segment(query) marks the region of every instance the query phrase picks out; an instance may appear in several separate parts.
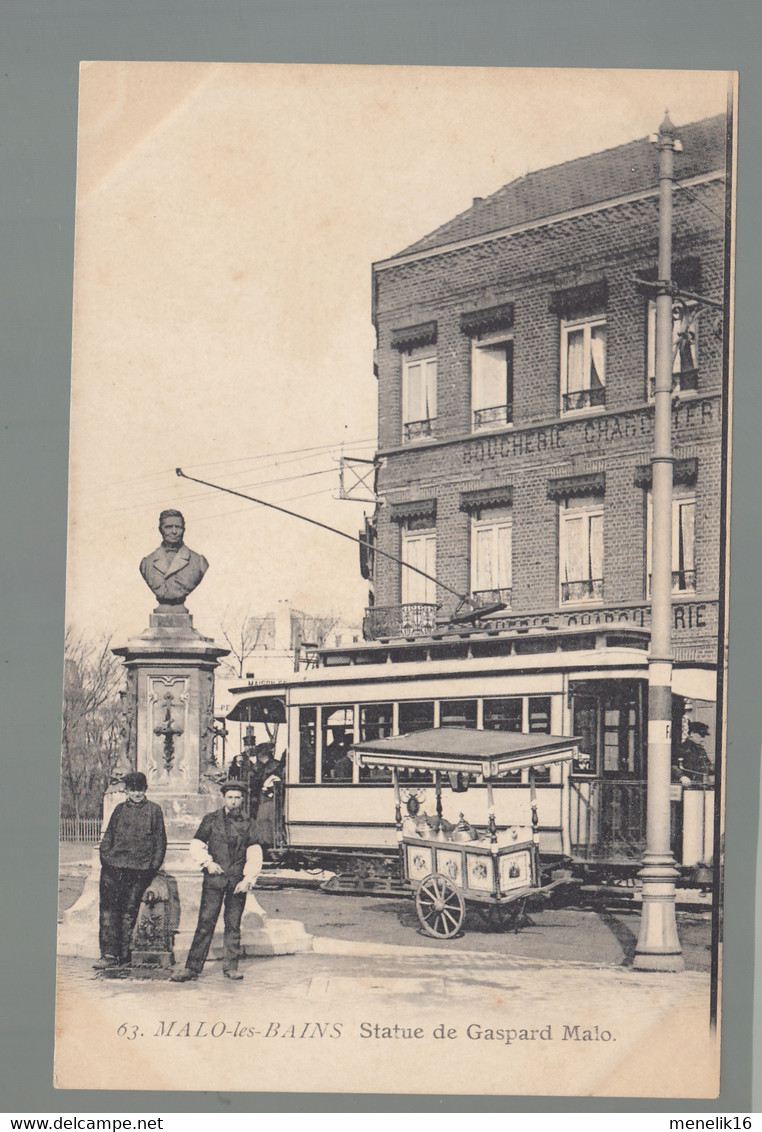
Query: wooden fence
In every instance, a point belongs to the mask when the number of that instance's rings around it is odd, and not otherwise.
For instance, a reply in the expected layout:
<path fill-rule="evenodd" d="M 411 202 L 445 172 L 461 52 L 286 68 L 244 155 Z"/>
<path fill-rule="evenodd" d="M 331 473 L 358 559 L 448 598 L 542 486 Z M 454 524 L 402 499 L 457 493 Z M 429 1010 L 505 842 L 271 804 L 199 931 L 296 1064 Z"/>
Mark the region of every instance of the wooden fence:
<path fill-rule="evenodd" d="M 84 842 L 97 843 L 100 839 L 102 819 L 96 818 L 60 818 L 60 840 L 67 842 Z"/>

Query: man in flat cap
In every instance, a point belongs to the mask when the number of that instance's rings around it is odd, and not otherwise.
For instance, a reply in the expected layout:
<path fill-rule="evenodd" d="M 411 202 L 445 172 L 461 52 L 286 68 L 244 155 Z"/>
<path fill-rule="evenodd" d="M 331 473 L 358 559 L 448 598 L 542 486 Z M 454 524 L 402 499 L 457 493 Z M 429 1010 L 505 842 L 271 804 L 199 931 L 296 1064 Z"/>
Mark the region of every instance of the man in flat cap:
<path fill-rule="evenodd" d="M 243 814 L 247 789 L 239 780 L 229 780 L 221 784 L 224 803 L 221 809 L 205 815 L 189 847 L 190 856 L 203 870 L 202 890 L 197 925 L 184 968 L 172 976 L 172 982 L 187 982 L 197 979 L 206 961 L 220 912 L 224 906 L 224 946 L 223 973 L 228 979 L 239 980 L 244 977 L 238 972 L 241 933 L 240 928 L 247 893 L 254 885 L 262 866 L 263 854 L 257 838 L 256 822 Z"/>
<path fill-rule="evenodd" d="M 182 513 L 172 508 L 161 512 L 159 519 L 159 528 L 162 538 L 162 544 L 150 554 L 143 558 L 140 564 L 140 573 L 158 600 L 159 608 L 183 606 L 186 597 L 199 585 L 208 567 L 208 562 L 204 557 L 189 549 L 184 543 L 185 524 Z"/>
<path fill-rule="evenodd" d="M 94 966 L 98 971 L 130 964 L 130 942 L 143 896 L 163 862 L 167 843 L 163 814 L 160 806 L 146 799 L 147 781 L 143 772 L 130 772 L 125 776 L 123 784 L 127 799 L 115 807 L 100 844 L 101 873 L 100 878 L 100 921 L 99 942 L 101 958 Z"/>

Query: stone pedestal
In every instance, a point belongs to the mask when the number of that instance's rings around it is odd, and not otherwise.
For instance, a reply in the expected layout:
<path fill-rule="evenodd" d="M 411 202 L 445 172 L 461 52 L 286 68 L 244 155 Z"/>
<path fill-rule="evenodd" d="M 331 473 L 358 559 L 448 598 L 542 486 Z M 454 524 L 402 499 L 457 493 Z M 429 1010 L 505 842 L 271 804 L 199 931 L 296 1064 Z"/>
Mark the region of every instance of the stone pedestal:
<path fill-rule="evenodd" d="M 222 776 L 213 759 L 214 669 L 228 652 L 195 630 L 185 606 L 155 610 L 144 633 L 112 651 L 123 659 L 127 672 L 128 761 L 130 768 L 145 773 L 148 783 L 148 797 L 162 806 L 169 845 L 162 870 L 176 881 L 180 905 L 180 921 L 174 948 L 177 961 L 183 960 L 196 926 L 202 881 L 201 873 L 186 849 L 204 814 L 223 805 L 218 783 Z M 63 915 L 59 930 L 59 954 L 98 958 L 99 861 L 97 852 L 82 894 L 76 904 Z M 286 954 L 311 948 L 311 939 L 298 922 L 269 920 L 250 893 L 242 925 L 242 946 L 246 955 Z M 110 790 L 104 798 L 104 829 L 116 804 L 125 798 L 123 792 Z M 222 915 L 210 956 L 222 955 Z"/>

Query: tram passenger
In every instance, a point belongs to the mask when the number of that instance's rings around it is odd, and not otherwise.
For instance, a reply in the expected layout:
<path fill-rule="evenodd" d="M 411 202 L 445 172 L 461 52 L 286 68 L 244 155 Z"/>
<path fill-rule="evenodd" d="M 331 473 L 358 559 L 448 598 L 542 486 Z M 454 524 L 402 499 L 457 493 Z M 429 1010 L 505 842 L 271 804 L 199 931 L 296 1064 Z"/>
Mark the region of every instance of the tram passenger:
<path fill-rule="evenodd" d="M 332 781 L 351 781 L 353 776 L 353 763 L 346 746 L 341 753 L 339 753 L 332 764 L 330 772 Z"/>
<path fill-rule="evenodd" d="M 258 840 L 265 849 L 275 847 L 281 844 L 283 769 L 282 763 L 274 758 L 274 745 L 271 741 L 255 746 L 256 764 L 253 769 L 250 781 L 250 796 L 251 816 L 256 819 L 256 827 Z"/>
<path fill-rule="evenodd" d="M 333 726 L 332 731 L 332 742 L 324 748 L 322 764 L 322 777 L 324 781 L 339 777 L 343 778 L 347 777 L 351 779 L 351 759 L 349 774 L 346 776 L 346 767 L 343 762 L 347 757 L 348 748 L 351 744 L 351 738 L 347 736 L 345 726 Z M 338 763 L 342 763 L 343 771 L 337 776 L 334 771 Z"/>

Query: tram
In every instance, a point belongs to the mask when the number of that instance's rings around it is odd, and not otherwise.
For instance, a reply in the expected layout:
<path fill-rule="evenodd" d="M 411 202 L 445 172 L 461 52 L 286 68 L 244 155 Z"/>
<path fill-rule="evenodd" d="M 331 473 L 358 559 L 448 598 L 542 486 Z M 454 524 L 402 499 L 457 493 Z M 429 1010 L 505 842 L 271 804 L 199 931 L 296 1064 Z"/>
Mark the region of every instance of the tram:
<path fill-rule="evenodd" d="M 365 642 L 339 649 L 320 649 L 316 666 L 295 673 L 281 684 L 233 687 L 235 703 L 225 718 L 252 726 L 263 738 L 272 740 L 284 770 L 283 818 L 280 850 L 298 863 L 333 869 L 337 887 L 393 885 L 399 873 L 397 832 L 390 804 L 392 773 L 357 757 L 355 746 L 437 727 L 578 738 L 567 773 L 554 761 L 533 769 L 531 787 L 528 767 L 512 768 L 491 785 L 497 830 L 520 825 L 533 791 L 540 862 L 544 871 L 567 867 L 590 883 L 628 883 L 639 870 L 645 846 L 647 731 L 647 635 L 633 627 L 601 625 L 551 632 L 541 627 L 509 636 L 470 631 L 410 641 Z M 673 852 L 683 883 L 711 885 L 714 848 L 714 779 L 676 775 L 671 790 Z M 435 779 L 431 769 L 409 767 L 398 770 L 398 787 L 404 812 L 430 814 L 436 811 Z M 476 783 L 462 796 L 464 821 L 477 825 L 486 808 L 484 783 Z M 696 702 L 676 693 L 674 729 L 679 737 L 681 718 Z"/>

